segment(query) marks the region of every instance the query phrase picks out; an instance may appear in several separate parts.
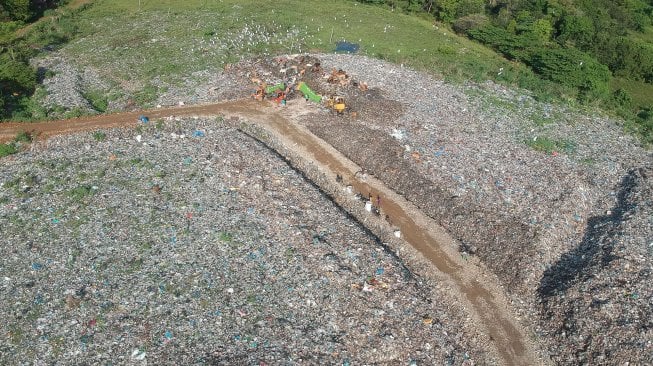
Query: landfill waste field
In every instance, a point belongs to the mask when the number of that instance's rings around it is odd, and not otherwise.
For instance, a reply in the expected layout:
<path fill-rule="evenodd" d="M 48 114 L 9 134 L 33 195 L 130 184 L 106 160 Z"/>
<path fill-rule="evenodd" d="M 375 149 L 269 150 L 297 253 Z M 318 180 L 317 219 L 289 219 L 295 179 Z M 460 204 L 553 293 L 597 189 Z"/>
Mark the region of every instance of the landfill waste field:
<path fill-rule="evenodd" d="M 0 160 L 0 364 L 192 364 L 227 365 L 336 364 L 340 365 L 653 364 L 653 261 L 653 156 L 609 119 L 539 102 L 523 91 L 515 91 L 490 83 L 455 86 L 398 65 L 351 54 L 318 54 L 241 60 L 203 81 L 159 95 L 157 108 L 144 111 L 124 106 L 124 112 L 56 122 L 0 124 L 0 140 L 7 142 L 23 130 L 36 139 L 31 144 L 17 143 L 21 151 Z M 83 77 L 68 60 L 56 59 L 71 74 L 59 73 L 47 83 L 51 97 L 79 93 L 69 83 L 70 77 Z M 549 115 L 547 124 L 535 123 L 528 117 L 537 114 Z"/>

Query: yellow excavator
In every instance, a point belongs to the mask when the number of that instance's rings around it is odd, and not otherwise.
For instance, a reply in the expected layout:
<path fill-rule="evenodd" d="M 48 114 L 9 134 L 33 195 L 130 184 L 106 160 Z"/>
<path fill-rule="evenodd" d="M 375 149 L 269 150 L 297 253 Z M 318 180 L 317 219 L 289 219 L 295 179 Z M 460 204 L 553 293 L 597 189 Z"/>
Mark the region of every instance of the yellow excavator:
<path fill-rule="evenodd" d="M 332 109 L 337 113 L 342 115 L 346 109 L 346 105 L 343 97 L 339 96 L 334 96 L 330 98 L 329 98 L 327 102 L 327 106 Z"/>

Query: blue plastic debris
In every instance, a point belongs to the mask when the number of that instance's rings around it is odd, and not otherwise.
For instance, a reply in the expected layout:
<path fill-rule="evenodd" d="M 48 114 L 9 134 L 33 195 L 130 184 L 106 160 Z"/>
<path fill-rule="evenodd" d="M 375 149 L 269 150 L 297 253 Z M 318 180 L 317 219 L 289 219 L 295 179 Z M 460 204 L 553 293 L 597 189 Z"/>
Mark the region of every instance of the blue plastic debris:
<path fill-rule="evenodd" d="M 35 262 L 33 264 L 32 262 L 31 268 L 34 270 L 39 270 L 43 268 L 43 265 L 39 263 Z"/>
<path fill-rule="evenodd" d="M 378 276 L 383 275 L 384 271 L 384 268 L 380 267 L 378 269 L 377 267 L 376 274 Z"/>
<path fill-rule="evenodd" d="M 173 335 L 171 331 L 170 330 L 166 330 L 165 334 L 165 338 L 169 340 L 173 338 Z"/>
<path fill-rule="evenodd" d="M 341 41 L 336 43 L 336 47 L 335 51 L 337 52 L 348 53 L 355 53 L 359 51 L 360 45 L 358 44 L 345 41 Z"/>
<path fill-rule="evenodd" d="M 196 137 L 205 137 L 205 133 L 203 131 L 199 130 L 195 130 L 193 133 L 193 136 Z"/>
<path fill-rule="evenodd" d="M 149 122 L 149 118 L 147 116 L 141 115 L 140 117 L 139 115 L 139 120 L 143 123 L 147 123 Z"/>

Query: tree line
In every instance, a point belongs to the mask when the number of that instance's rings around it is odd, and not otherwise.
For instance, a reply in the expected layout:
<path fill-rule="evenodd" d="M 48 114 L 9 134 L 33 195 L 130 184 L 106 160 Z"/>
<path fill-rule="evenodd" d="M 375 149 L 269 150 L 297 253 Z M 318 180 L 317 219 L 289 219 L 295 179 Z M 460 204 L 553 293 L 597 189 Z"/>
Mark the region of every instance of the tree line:
<path fill-rule="evenodd" d="M 42 17 L 45 12 L 63 4 L 64 0 L 0 0 L 0 118 L 10 117 L 13 111 L 20 109 L 22 103 L 26 102 L 28 97 L 33 93 L 37 83 L 37 71 L 29 65 L 29 59 L 35 55 L 39 47 L 51 41 L 62 43 L 63 39 L 57 39 L 61 32 L 50 32 L 44 26 L 42 34 L 50 34 L 42 39 L 26 39 L 16 35 L 16 31 Z"/>

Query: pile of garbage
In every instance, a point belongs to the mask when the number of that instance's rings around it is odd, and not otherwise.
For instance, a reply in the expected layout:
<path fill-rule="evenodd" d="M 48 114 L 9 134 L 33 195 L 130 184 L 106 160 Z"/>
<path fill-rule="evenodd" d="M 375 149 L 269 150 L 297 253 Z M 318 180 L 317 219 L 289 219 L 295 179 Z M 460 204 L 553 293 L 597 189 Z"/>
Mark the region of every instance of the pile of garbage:
<path fill-rule="evenodd" d="M 0 364 L 46 363 L 195 364 L 412 364 L 416 365 L 493 363 L 497 360 L 488 353 L 461 306 L 447 296 L 447 287 L 436 281 L 415 276 L 407 265 L 276 154 L 221 120 L 170 118 L 162 121 L 150 118 L 136 129 L 102 131 L 57 137 L 6 159 L 0 166 L 0 295 Z"/>
<path fill-rule="evenodd" d="M 520 317 L 526 321 L 539 342 L 547 347 L 551 358 L 563 363 L 604 362 L 617 359 L 646 364 L 653 361 L 649 322 L 643 319 L 653 319 L 651 277 L 651 240 L 653 229 L 650 198 L 638 193 L 627 206 L 637 207 L 637 211 L 628 210 L 619 216 L 619 195 L 632 172 L 645 172 L 636 181 L 647 184 L 652 156 L 613 121 L 536 101 L 524 93 L 507 91 L 496 85 L 453 86 L 420 73 L 377 60 L 352 55 L 320 55 L 323 67 L 347 70 L 349 77 L 366 80 L 376 95 L 365 100 L 375 107 L 361 114 L 364 118 L 343 120 L 327 115 L 304 116 L 298 121 L 367 171 L 413 202 L 457 239 L 461 256 L 477 258 L 500 278 Z M 557 272 L 573 274 L 565 288 L 545 296 L 543 292 Z M 622 316 L 607 321 L 604 315 L 617 308 Z M 546 123 L 534 118 L 548 115 Z M 584 307 L 572 305 L 581 299 Z M 543 147 L 547 143 L 553 146 L 549 151 Z M 587 265 L 578 266 L 579 260 Z"/>
<path fill-rule="evenodd" d="M 339 115 L 346 115 L 354 118 L 358 116 L 356 108 L 359 104 L 356 100 L 359 95 L 368 91 L 368 83 L 353 78 L 341 69 L 325 70 L 317 57 L 304 55 L 290 55 L 267 59 L 245 60 L 235 65 L 230 65 L 229 70 L 251 81 L 255 88 L 250 96 L 258 101 L 271 100 L 279 105 L 285 105 L 290 99 L 303 99 L 324 107 L 335 112 Z"/>

